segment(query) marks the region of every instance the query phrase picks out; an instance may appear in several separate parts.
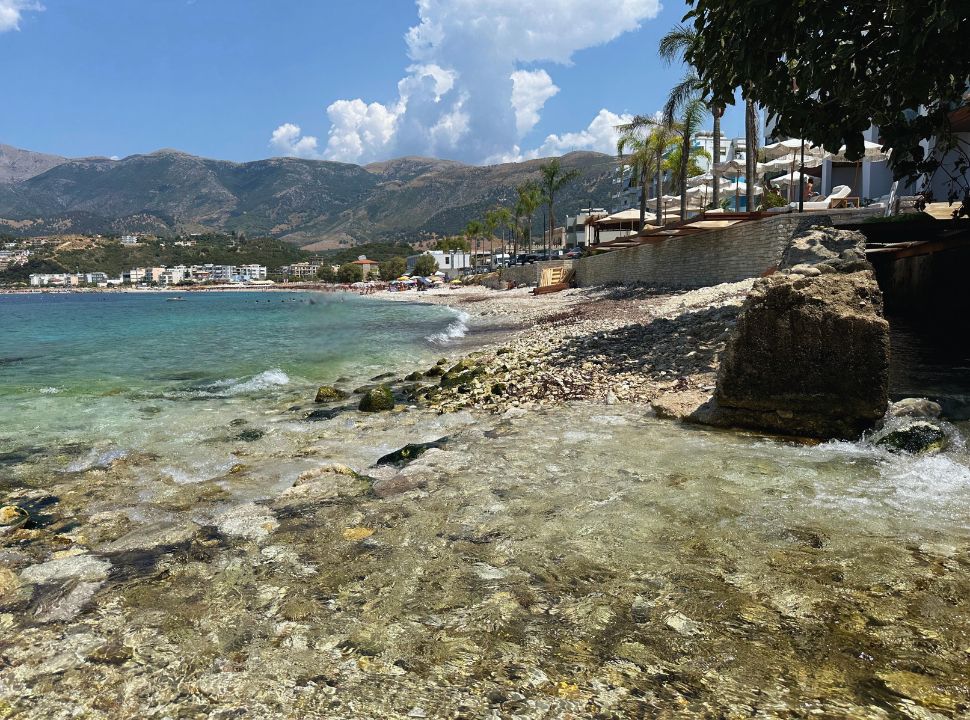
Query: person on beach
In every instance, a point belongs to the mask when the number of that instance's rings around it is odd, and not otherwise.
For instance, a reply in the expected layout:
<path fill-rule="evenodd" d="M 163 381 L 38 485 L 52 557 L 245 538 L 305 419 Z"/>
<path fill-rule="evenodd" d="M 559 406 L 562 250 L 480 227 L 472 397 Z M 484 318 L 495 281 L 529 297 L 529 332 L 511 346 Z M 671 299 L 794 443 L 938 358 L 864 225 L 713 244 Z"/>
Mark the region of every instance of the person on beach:
<path fill-rule="evenodd" d="M 809 177 L 807 181 L 805 188 L 805 194 L 804 196 L 806 200 L 812 199 L 815 193 L 814 188 L 814 183 L 813 178 Z"/>

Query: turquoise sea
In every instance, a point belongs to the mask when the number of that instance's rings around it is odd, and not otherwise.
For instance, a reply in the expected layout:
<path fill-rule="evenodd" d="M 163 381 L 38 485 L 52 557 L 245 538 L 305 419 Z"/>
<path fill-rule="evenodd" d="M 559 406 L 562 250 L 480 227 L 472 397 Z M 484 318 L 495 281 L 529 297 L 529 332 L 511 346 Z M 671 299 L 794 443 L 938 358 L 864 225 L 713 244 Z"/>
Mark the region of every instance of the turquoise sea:
<path fill-rule="evenodd" d="M 0 295 L 0 469 L 26 459 L 35 463 L 51 456 L 51 469 L 67 467 L 79 470 L 138 452 L 152 452 L 176 479 L 218 473 L 234 461 L 216 441 L 243 427 L 272 436 L 278 446 L 287 434 L 272 424 L 299 417 L 318 384 L 343 380 L 348 390 L 383 372 L 417 367 L 441 355 L 451 339 L 464 333 L 461 317 L 444 307 L 375 300 L 345 293 L 234 292 L 166 294 L 156 293 Z"/>

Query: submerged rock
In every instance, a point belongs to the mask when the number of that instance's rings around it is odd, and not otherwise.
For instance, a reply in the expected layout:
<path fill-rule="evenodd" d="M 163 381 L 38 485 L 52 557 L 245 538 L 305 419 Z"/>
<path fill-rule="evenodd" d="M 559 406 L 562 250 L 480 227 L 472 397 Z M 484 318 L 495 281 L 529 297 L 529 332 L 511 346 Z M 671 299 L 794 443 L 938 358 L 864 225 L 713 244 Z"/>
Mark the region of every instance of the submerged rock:
<path fill-rule="evenodd" d="M 393 394 L 390 388 L 383 385 L 365 392 L 357 408 L 363 412 L 377 412 L 393 410 L 395 404 Z"/>
<path fill-rule="evenodd" d="M 90 554 L 80 554 L 51 560 L 41 564 L 28 567 L 21 572 L 21 578 L 28 583 L 40 584 L 68 580 L 76 580 L 92 582 L 104 581 L 108 576 L 113 565 L 108 561 Z"/>
<path fill-rule="evenodd" d="M 892 452 L 903 452 L 911 454 L 924 454 L 938 452 L 945 448 L 947 440 L 947 434 L 942 428 L 928 421 L 919 420 L 899 429 L 891 431 L 876 440 L 876 445 Z"/>
<path fill-rule="evenodd" d="M 339 389 L 332 385 L 325 385 L 319 387 L 314 400 L 315 403 L 326 403 L 335 402 L 346 399 L 350 395 L 344 391 Z"/>
<path fill-rule="evenodd" d="M 332 419 L 340 414 L 345 408 L 327 408 L 325 409 L 319 409 L 308 412 L 304 416 L 304 420 L 311 421 L 323 421 Z"/>
<path fill-rule="evenodd" d="M 449 438 L 444 437 L 430 442 L 408 444 L 402 448 L 379 458 L 375 464 L 378 466 L 387 465 L 395 465 L 401 467 L 411 462 L 421 456 L 429 449 L 439 449 L 443 448 Z"/>
<path fill-rule="evenodd" d="M 775 275 L 759 281 L 746 300 L 721 360 L 714 401 L 696 414 L 696 419 L 718 425 L 739 426 L 791 435 L 824 438 L 855 438 L 881 420 L 888 404 L 889 325 L 882 315 L 882 298 L 872 271 L 849 273 L 829 273 L 814 277 Z"/>
<path fill-rule="evenodd" d="M 10 533 L 20 528 L 29 520 L 30 516 L 28 512 L 19 506 L 11 505 L 0 507 L 0 536 Z"/>

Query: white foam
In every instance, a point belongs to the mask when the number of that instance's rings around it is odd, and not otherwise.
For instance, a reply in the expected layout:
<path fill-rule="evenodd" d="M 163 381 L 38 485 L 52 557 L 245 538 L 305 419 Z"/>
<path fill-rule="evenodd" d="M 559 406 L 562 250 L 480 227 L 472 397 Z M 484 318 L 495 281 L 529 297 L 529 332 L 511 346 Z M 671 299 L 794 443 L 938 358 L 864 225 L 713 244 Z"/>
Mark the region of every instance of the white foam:
<path fill-rule="evenodd" d="M 469 314 L 459 310 L 456 314 L 456 319 L 451 323 L 447 327 L 444 331 L 427 336 L 426 339 L 430 342 L 437 345 L 443 345 L 448 343 L 455 339 L 460 338 L 465 336 L 468 330 L 467 322 L 470 318 Z"/>
<path fill-rule="evenodd" d="M 214 394 L 218 394 L 234 396 L 254 393 L 274 387 L 289 385 L 290 378 L 284 371 L 278 368 L 272 368 L 249 378 L 235 378 L 215 382 L 208 386 Z"/>
<path fill-rule="evenodd" d="M 53 387 L 44 387 L 46 388 L 41 388 L 39 392 L 42 394 L 49 395 L 57 394 L 61 392 L 59 388 Z"/>

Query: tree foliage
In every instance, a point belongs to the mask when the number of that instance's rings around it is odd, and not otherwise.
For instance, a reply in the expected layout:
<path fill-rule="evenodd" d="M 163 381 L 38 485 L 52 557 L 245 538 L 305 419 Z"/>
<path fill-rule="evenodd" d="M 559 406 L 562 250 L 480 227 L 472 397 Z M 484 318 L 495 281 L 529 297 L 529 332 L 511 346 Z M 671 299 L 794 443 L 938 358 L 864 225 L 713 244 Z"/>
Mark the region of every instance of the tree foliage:
<path fill-rule="evenodd" d="M 696 69 L 706 92 L 718 103 L 733 104 L 735 91 L 740 88 L 744 97 L 759 102 L 777 121 L 777 134 L 804 138 L 835 152 L 844 144 L 849 159 L 862 157 L 864 133 L 872 124 L 879 125 L 883 147 L 893 148 L 892 164 L 897 177 L 913 177 L 932 168 L 933 158 L 926 157 L 919 142 L 936 136 L 940 148 L 953 141 L 948 114 L 962 103 L 970 73 L 970 57 L 965 44 L 970 31 L 970 4 L 965 0 L 825 0 L 771 4 L 769 13 L 764 4 L 741 0 L 690 0 L 693 7 L 684 20 L 692 24 L 698 39 L 687 51 L 687 61 Z"/>
<path fill-rule="evenodd" d="M 455 251 L 469 252 L 470 248 L 470 244 L 466 238 L 462 236 L 454 236 L 442 238 L 436 241 L 435 249 L 446 252 Z"/>
<path fill-rule="evenodd" d="M 385 280 L 392 280 L 403 275 L 406 271 L 406 259 L 397 255 L 379 264 L 380 270 L 381 278 Z"/>
<path fill-rule="evenodd" d="M 561 162 L 558 158 L 554 158 L 548 162 L 540 165 L 540 187 L 542 191 L 543 199 L 548 208 L 550 238 L 554 232 L 556 227 L 554 210 L 555 196 L 567 185 L 579 177 L 581 173 L 577 169 L 567 171 L 563 169 Z"/>
<path fill-rule="evenodd" d="M 340 266 L 337 272 L 337 278 L 342 283 L 349 283 L 358 282 L 363 280 L 363 271 L 362 266 L 350 262 Z"/>
<path fill-rule="evenodd" d="M 414 267 L 414 274 L 418 276 L 429 276 L 434 274 L 438 269 L 438 264 L 431 255 L 422 255 L 417 260 Z"/>

